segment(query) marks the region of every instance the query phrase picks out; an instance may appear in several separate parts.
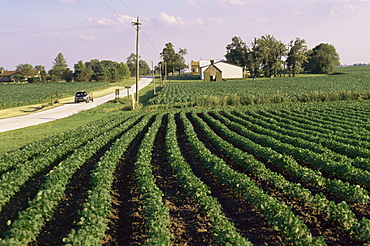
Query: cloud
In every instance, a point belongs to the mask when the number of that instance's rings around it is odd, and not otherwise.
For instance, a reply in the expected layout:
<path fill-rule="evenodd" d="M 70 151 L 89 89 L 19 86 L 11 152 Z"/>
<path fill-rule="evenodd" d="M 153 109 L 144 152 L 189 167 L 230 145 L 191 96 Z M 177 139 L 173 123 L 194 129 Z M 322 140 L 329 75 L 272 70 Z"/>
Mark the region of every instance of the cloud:
<path fill-rule="evenodd" d="M 186 0 L 187 4 L 188 4 L 195 7 L 200 8 L 200 4 L 199 6 L 196 2 L 195 4 L 195 1 L 191 0 Z"/>
<path fill-rule="evenodd" d="M 173 26 L 183 26 L 187 23 L 186 22 L 183 18 L 179 17 L 175 17 L 167 14 L 163 12 L 161 12 L 159 17 L 161 22 L 166 25 Z"/>
<path fill-rule="evenodd" d="M 212 18 L 211 17 L 210 22 L 215 24 L 218 25 L 222 24 L 223 23 L 223 19 L 221 18 Z"/>
<path fill-rule="evenodd" d="M 228 7 L 230 8 L 235 7 L 239 7 L 244 5 L 247 3 L 243 0 L 217 0 L 218 4 L 222 6 L 223 7 Z"/>
<path fill-rule="evenodd" d="M 89 25 L 90 24 L 97 24 L 107 26 L 117 25 L 116 24 L 112 19 L 108 18 L 93 17 L 89 17 L 87 21 Z"/>
<path fill-rule="evenodd" d="M 132 25 L 131 23 L 135 21 L 136 21 L 136 17 L 134 17 L 127 15 L 118 15 L 120 16 L 115 16 L 112 18 L 91 17 L 88 18 L 87 22 L 88 24 L 108 26 L 113 26 L 123 24 L 130 26 Z M 146 18 L 144 18 L 144 20 L 149 22 L 150 20 Z"/>
<path fill-rule="evenodd" d="M 75 3 L 75 0 L 58 0 L 58 2 L 62 3 L 73 4 Z"/>
<path fill-rule="evenodd" d="M 193 24 L 198 25 L 219 25 L 223 24 L 223 19 L 221 18 L 211 18 L 205 19 L 197 18 L 193 20 Z"/>
<path fill-rule="evenodd" d="M 91 35 L 84 35 L 83 34 L 79 35 L 79 37 L 80 39 L 92 42 L 98 41 L 99 39 L 98 37 Z"/>
<path fill-rule="evenodd" d="M 256 16 L 258 17 L 255 17 L 255 21 L 258 23 L 267 23 L 268 21 L 268 19 L 264 17 L 260 16 Z"/>
<path fill-rule="evenodd" d="M 366 5 L 366 2 L 364 1 L 360 1 L 356 2 L 348 0 L 345 0 L 344 2 L 332 5 L 329 11 L 331 17 L 332 16 L 336 16 L 344 14 L 355 14 L 370 10 L 369 3 L 368 1 Z"/>
<path fill-rule="evenodd" d="M 200 18 L 195 18 L 197 19 L 194 19 L 193 23 L 197 25 L 203 25 L 204 24 L 204 20 Z"/>

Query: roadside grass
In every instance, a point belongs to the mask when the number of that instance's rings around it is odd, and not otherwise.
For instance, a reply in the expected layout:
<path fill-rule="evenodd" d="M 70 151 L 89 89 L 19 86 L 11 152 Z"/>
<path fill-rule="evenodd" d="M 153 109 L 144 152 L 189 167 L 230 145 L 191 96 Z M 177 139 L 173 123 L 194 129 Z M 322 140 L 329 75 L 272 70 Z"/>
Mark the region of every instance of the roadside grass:
<path fill-rule="evenodd" d="M 104 118 L 108 115 L 106 114 L 122 113 L 121 109 L 125 106 L 122 104 L 106 103 L 92 109 L 80 112 L 80 113 L 61 119 L 37 125 L 15 130 L 0 133 L 0 155 L 4 154 L 4 153 L 18 149 L 27 144 L 44 139 L 45 138 L 62 133 L 69 130 L 77 128 L 84 125 L 89 124 Z"/>
<path fill-rule="evenodd" d="M 84 125 L 89 124 L 104 118 L 112 114 L 121 114 L 125 111 L 131 110 L 131 101 L 126 97 L 120 97 L 119 103 L 114 103 L 114 101 L 109 102 L 88 110 L 79 112 L 79 113 L 68 117 L 53 121 L 37 125 L 15 130 L 0 133 L 0 155 L 4 154 L 7 152 L 13 151 L 33 142 L 41 140 L 48 137 L 62 133 L 69 130 L 77 128 Z M 151 84 L 140 91 L 140 100 L 141 104 L 146 105 L 147 101 L 153 96 L 153 84 Z M 115 86 L 123 87 L 127 85 L 131 85 L 135 83 L 133 78 L 130 83 L 124 84 L 122 83 L 112 86 L 111 89 Z M 98 93 L 93 96 L 95 97 L 99 97 L 113 92 L 111 91 L 108 93 Z M 155 90 L 160 90 L 160 85 Z M 148 109 L 142 108 L 138 110 L 146 110 Z"/>
<path fill-rule="evenodd" d="M 58 98 L 53 99 L 58 101 L 52 105 L 49 103 L 42 103 L 36 104 L 17 107 L 4 109 L 0 109 L 0 119 L 26 115 L 30 113 L 40 112 L 41 111 L 50 109 L 64 104 L 73 103 L 74 101 L 74 96 L 68 96 L 70 97 Z M 111 93 L 114 93 L 117 88 L 121 90 L 125 88 L 125 86 L 132 86 L 135 82 L 135 78 L 130 78 L 120 82 L 112 83 L 106 88 L 98 90 L 92 91 L 93 97 L 99 97 L 104 96 Z M 74 82 L 77 83 L 79 82 Z"/>

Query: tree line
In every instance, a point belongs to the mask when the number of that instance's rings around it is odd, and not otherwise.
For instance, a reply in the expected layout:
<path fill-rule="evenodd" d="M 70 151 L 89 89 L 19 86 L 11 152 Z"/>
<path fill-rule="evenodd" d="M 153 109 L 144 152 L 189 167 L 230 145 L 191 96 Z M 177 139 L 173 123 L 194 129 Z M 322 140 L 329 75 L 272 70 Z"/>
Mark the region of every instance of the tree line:
<path fill-rule="evenodd" d="M 126 62 L 119 62 L 108 60 L 103 60 L 93 59 L 87 62 L 79 61 L 74 65 L 74 69 L 73 71 L 68 67 L 67 62 L 63 54 L 59 53 L 54 60 L 52 68 L 47 72 L 43 65 L 32 66 L 30 63 L 16 65 L 16 70 L 19 74 L 14 78 L 18 81 L 38 82 L 63 81 L 72 82 L 70 81 L 80 82 L 85 81 L 108 82 L 118 82 L 135 75 L 136 71 L 136 55 L 132 53 L 126 58 Z M 172 43 L 167 43 L 160 54 L 161 60 L 155 67 L 154 70 L 157 74 L 167 75 L 176 71 L 179 73 L 189 66 L 185 62 L 184 57 L 187 53 L 186 49 L 179 49 L 179 52 L 176 52 Z M 151 75 L 153 71 L 152 71 L 146 61 L 139 59 L 139 76 L 147 75 Z M 35 69 L 40 71 L 40 77 L 34 77 Z"/>
<path fill-rule="evenodd" d="M 54 81 L 54 82 L 63 80 L 69 82 L 73 81 L 80 82 L 85 81 L 108 82 L 118 82 L 135 75 L 136 71 L 136 57 L 134 54 L 130 54 L 127 58 L 127 63 L 108 60 L 103 60 L 93 59 L 87 62 L 79 61 L 74 65 L 74 69 L 73 71 L 68 67 L 67 62 L 63 54 L 60 52 L 54 60 L 52 68 L 46 72 L 45 66 L 41 65 L 33 66 L 29 63 L 16 65 L 16 70 L 19 74 L 14 79 L 18 81 L 39 82 L 49 82 Z M 151 74 L 151 70 L 146 62 L 139 59 L 140 75 L 147 75 Z M 40 77 L 34 77 L 36 69 L 40 71 Z"/>
<path fill-rule="evenodd" d="M 252 77 L 261 77 L 259 76 L 273 77 L 280 76 L 286 73 L 293 77 L 302 71 L 307 71 L 311 73 L 320 73 L 329 74 L 334 72 L 334 67 L 340 65 L 339 56 L 334 46 L 330 44 L 324 43 L 319 44 L 311 50 L 308 49 L 305 40 L 298 37 L 286 44 L 278 40 L 273 35 L 265 35 L 259 38 L 255 38 L 248 46 L 241 38 L 236 36 L 232 37 L 232 42 L 226 46 L 226 53 L 225 57 L 227 62 L 244 67 L 250 72 Z"/>

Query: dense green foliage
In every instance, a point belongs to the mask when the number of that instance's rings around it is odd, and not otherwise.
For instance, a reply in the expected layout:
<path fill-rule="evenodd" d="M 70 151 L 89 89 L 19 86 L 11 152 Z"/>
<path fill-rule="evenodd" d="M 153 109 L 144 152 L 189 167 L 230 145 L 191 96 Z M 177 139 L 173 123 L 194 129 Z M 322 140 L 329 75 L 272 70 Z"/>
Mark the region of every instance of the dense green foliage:
<path fill-rule="evenodd" d="M 311 52 L 309 62 L 307 65 L 307 70 L 313 73 L 318 73 L 329 74 L 334 72 L 336 66 L 340 65 L 339 58 L 340 60 L 339 55 L 336 51 L 335 47 L 333 45 L 325 43 L 322 43 L 313 48 L 312 53 Z"/>
<path fill-rule="evenodd" d="M 74 96 L 75 92 L 81 90 L 92 91 L 101 89 L 105 88 L 109 86 L 109 84 L 104 82 L 103 83 L 91 82 L 81 82 L 77 83 L 73 82 L 55 82 L 57 83 L 25 84 L 0 84 L 0 109 L 9 108 L 27 105 L 50 102 L 50 91 L 52 91 L 55 98 L 57 91 L 59 98 L 71 96 Z"/>
<path fill-rule="evenodd" d="M 115 61 L 105 60 L 92 59 L 91 61 L 84 63 L 85 67 L 81 65 L 83 69 L 81 69 L 89 74 L 84 79 L 84 81 L 107 82 L 119 82 L 126 78 L 130 77 L 129 70 L 127 64 L 123 63 L 124 62 L 119 63 Z M 75 68 L 75 72 L 73 75 L 75 78 L 79 71 Z"/>
<path fill-rule="evenodd" d="M 169 75 L 167 74 L 172 73 L 174 74 L 176 70 L 180 75 L 181 70 L 182 71 L 189 66 L 186 65 L 184 57 L 187 53 L 187 49 L 182 49 L 180 48 L 178 52 L 175 51 L 174 46 L 172 43 L 167 43 L 160 54 L 163 61 L 158 63 L 158 67 L 162 66 L 161 67 L 161 71 L 162 75 Z"/>
<path fill-rule="evenodd" d="M 126 58 L 126 62 L 129 72 L 129 74 L 133 77 L 137 76 L 136 75 L 136 55 L 133 53 L 132 53 Z M 145 75 L 149 75 L 151 74 L 151 70 L 149 66 L 146 61 L 139 59 L 139 74 L 140 76 Z"/>
<path fill-rule="evenodd" d="M 334 72 L 334 67 L 340 65 L 339 56 L 335 49 L 334 45 L 321 43 L 311 50 L 308 50 L 305 39 L 297 38 L 286 44 L 278 40 L 272 35 L 264 35 L 259 38 L 254 38 L 253 42 L 248 46 L 243 42 L 241 38 L 236 36 L 232 37 L 232 43 L 227 45 L 225 57 L 227 62 L 244 67 L 248 70 L 253 77 L 259 77 L 263 75 L 266 77 L 275 77 L 283 73 L 287 73 L 294 77 L 296 73 L 298 73 L 304 68 L 307 72 L 316 73 L 330 74 Z"/>

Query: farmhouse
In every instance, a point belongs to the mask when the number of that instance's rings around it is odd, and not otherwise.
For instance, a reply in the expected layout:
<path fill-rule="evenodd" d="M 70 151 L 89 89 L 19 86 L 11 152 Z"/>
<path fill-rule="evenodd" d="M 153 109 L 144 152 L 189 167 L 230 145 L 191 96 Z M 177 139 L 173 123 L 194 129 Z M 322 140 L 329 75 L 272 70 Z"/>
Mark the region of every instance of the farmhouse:
<path fill-rule="evenodd" d="M 22 76 L 21 75 L 18 71 L 4 71 L 2 68 L 0 71 L 0 82 L 11 82 L 16 81 L 18 76 Z M 34 74 L 33 76 L 29 76 L 25 79 L 31 78 L 29 77 L 40 78 L 41 75 L 40 74 L 41 71 L 39 70 L 34 70 Z"/>
<path fill-rule="evenodd" d="M 8 71 L 0 70 L 0 82 L 10 82 L 14 81 L 14 77 L 19 73 L 16 71 Z"/>
<path fill-rule="evenodd" d="M 198 62 L 192 62 L 191 65 L 192 73 L 195 74 L 199 74 L 201 79 L 205 81 L 205 82 L 210 81 L 221 81 L 226 79 L 243 78 L 243 67 L 238 66 L 228 63 L 227 63 L 223 60 L 216 61 L 212 60 L 201 60 Z"/>

